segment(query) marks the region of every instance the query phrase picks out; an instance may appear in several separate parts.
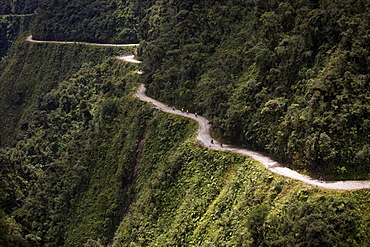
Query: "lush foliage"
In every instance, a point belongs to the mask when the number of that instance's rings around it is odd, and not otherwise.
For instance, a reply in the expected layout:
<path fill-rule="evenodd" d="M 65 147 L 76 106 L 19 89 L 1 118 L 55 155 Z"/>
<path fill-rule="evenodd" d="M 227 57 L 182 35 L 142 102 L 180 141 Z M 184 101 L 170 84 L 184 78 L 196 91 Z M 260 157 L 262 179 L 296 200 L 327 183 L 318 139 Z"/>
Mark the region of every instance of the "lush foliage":
<path fill-rule="evenodd" d="M 368 1 L 314 1 L 262 0 L 184 1 L 174 0 L 144 1 L 40 1 L 32 30 L 36 38 L 106 42 L 133 42 L 143 39 L 139 52 L 144 60 L 144 75 L 135 74 L 136 65 L 129 65 L 115 59 L 114 55 L 133 53 L 133 48 L 106 48 L 84 45 L 34 44 L 25 42 L 26 16 L 6 15 L 1 20 L 2 59 L 0 68 L 0 246 L 7 246 L 234 246 L 370 246 L 370 191 L 340 192 L 322 190 L 272 174 L 255 162 L 237 154 L 208 150 L 195 141 L 196 124 L 188 119 L 163 113 L 135 99 L 134 94 L 139 78 L 146 83 L 152 95 L 176 106 L 206 114 L 215 126 L 214 133 L 221 139 L 269 152 L 299 168 L 335 172 L 344 177 L 366 177 L 369 172 L 369 66 Z M 28 13 L 22 4 L 15 1 L 2 1 L 4 14 Z"/>
<path fill-rule="evenodd" d="M 370 178 L 369 119 L 370 114 L 369 89 L 369 38 L 370 22 L 369 1 L 362 0 L 320 1 L 291 1 L 285 0 L 257 1 L 163 1 L 160 7 L 151 9 L 149 14 L 150 36 L 143 44 L 142 58 L 146 63 L 146 82 L 150 94 L 164 101 L 207 115 L 214 123 L 216 135 L 225 141 L 242 145 L 270 153 L 280 160 L 301 169 L 308 169 L 317 173 L 335 174 L 337 178 Z"/>
<path fill-rule="evenodd" d="M 0 15 L 7 15 L 12 14 L 14 15 L 31 14 L 35 11 L 37 6 L 38 0 L 24 0 L 20 1 L 14 0 L 0 0 Z"/>
<path fill-rule="evenodd" d="M 85 45 L 56 45 L 52 46 L 45 44 L 36 44 L 25 42 L 25 37 L 20 37 L 4 62 L 0 64 L 0 106 L 0 115 L 2 116 L 0 120 L 0 145 L 10 144 L 14 144 L 16 138 L 22 138 L 17 136 L 19 128 L 27 128 L 27 118 L 32 111 L 40 97 L 48 92 L 62 81 L 68 78 L 74 73 L 78 71 L 83 63 L 87 62 L 100 63 L 105 56 L 111 56 L 124 53 L 131 52 L 132 48 L 128 50 L 123 50 L 119 48 L 98 48 Z"/>
<path fill-rule="evenodd" d="M 137 0 L 119 1 L 115 0 L 103 1 L 86 0 L 72 1 L 63 0 L 55 1 L 41 0 L 37 9 L 37 15 L 32 30 L 33 35 L 36 39 L 47 40 L 68 40 L 79 41 L 121 43 L 132 43 L 137 42 L 145 37 L 138 35 L 138 31 L 146 28 L 143 21 L 146 11 L 150 6 L 152 1 L 148 0 L 142 1 Z"/>
<path fill-rule="evenodd" d="M 90 238 L 101 239 L 103 243 L 110 240 L 120 220 L 122 212 L 132 196 L 132 170 L 136 163 L 135 157 L 137 145 L 146 124 L 149 112 L 147 107 L 142 107 L 140 102 L 132 98 L 132 78 L 135 74 L 126 72 L 133 70 L 114 58 L 104 59 L 107 49 L 103 48 L 55 45 L 42 45 L 44 51 L 39 53 L 47 56 L 50 49 L 52 59 L 62 62 L 55 53 L 60 52 L 58 48 L 63 49 L 65 60 L 70 53 L 74 53 L 74 60 L 81 59 L 80 63 L 73 63 L 69 66 L 81 66 L 75 74 L 63 72 L 65 77 L 70 76 L 68 80 L 55 84 L 46 80 L 43 90 L 30 91 L 31 96 L 27 103 L 29 114 L 22 112 L 25 116 L 21 119 L 16 144 L 13 148 L 5 148 L 1 150 L 2 182 L 2 190 L 5 198 L 1 205 L 5 212 L 13 217 L 20 226 L 21 236 L 25 237 L 18 241 L 11 239 L 10 243 L 16 246 L 35 246 L 39 244 L 44 246 L 80 246 Z M 100 64 L 85 63 L 81 64 L 88 50 L 91 56 L 100 56 Z M 40 56 L 41 61 L 30 55 L 25 63 L 33 62 L 33 66 L 38 66 L 37 62 L 48 63 L 44 56 Z M 30 53 L 39 52 L 40 46 L 31 46 Z M 37 101 L 33 107 L 29 105 L 35 97 Z M 61 68 L 69 69 L 63 62 Z M 34 86 L 39 89 L 42 81 Z M 44 67 L 44 73 L 48 72 Z M 54 89 L 50 90 L 54 84 Z"/>
<path fill-rule="evenodd" d="M 20 33 L 21 33 L 28 29 L 29 24 L 32 17 L 33 16 L 18 16 L 4 15 L 0 15 L 0 62 L 6 54 L 7 54 L 8 50 L 15 41 Z"/>
<path fill-rule="evenodd" d="M 225 152 L 218 152 L 205 149 L 190 139 L 173 147 L 166 147 L 165 143 L 171 143 L 172 139 L 168 139 L 168 132 L 178 126 L 177 119 L 162 118 L 155 126 L 155 131 L 149 130 L 147 139 L 144 145 L 137 181 L 135 199 L 117 232 L 112 246 L 284 246 L 366 246 L 369 240 L 368 229 L 368 209 L 362 212 L 360 207 L 369 203 L 368 198 L 369 194 L 365 191 L 352 193 L 330 193 L 311 188 L 306 188 L 300 183 L 285 179 L 267 172 L 258 164 L 241 156 Z"/>

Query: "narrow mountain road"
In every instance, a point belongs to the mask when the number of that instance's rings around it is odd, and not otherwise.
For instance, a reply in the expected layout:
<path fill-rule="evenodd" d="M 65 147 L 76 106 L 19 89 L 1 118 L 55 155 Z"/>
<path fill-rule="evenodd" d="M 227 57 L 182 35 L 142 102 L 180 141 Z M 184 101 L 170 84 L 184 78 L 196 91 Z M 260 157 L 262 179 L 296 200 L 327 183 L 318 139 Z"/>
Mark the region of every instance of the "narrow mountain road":
<path fill-rule="evenodd" d="M 104 44 L 96 43 L 82 42 L 64 41 L 50 41 L 34 40 L 32 36 L 33 35 L 31 35 L 26 38 L 26 41 L 34 43 L 46 43 L 63 44 L 83 44 L 97 46 L 117 47 L 124 47 L 135 46 L 139 46 L 139 44 Z"/>
<path fill-rule="evenodd" d="M 146 95 L 146 87 L 142 84 L 136 93 L 136 97 L 141 100 L 153 104 L 160 110 L 170 113 L 179 115 L 193 119 L 197 121 L 199 125 L 199 128 L 197 134 L 197 140 L 201 141 L 208 148 L 215 150 L 224 151 L 226 150 L 251 157 L 265 166 L 269 170 L 280 175 L 304 182 L 308 184 L 334 190 L 355 190 L 359 189 L 370 188 L 370 181 L 323 181 L 321 182 L 314 178 L 301 174 L 286 167 L 271 159 L 271 158 L 257 152 L 243 148 L 224 144 L 222 145 L 211 137 L 211 126 L 206 118 L 190 113 L 184 112 L 168 106 Z M 212 139 L 214 143 L 210 143 Z"/>
<path fill-rule="evenodd" d="M 168 106 L 146 95 L 146 87 L 142 84 L 136 93 L 136 97 L 141 100 L 152 104 L 162 111 L 187 117 L 195 120 L 199 123 L 199 127 L 196 138 L 207 147 L 214 150 L 224 151 L 226 150 L 251 157 L 265 166 L 269 170 L 275 173 L 292 179 L 301 181 L 311 185 L 333 190 L 347 190 L 370 189 L 370 180 L 362 181 L 323 181 L 321 182 L 314 178 L 301 174 L 282 165 L 270 158 L 260 153 L 243 148 L 224 144 L 222 145 L 211 137 L 211 126 L 206 118 L 190 113 L 184 112 Z M 28 36 L 26 40 L 30 42 L 41 43 L 83 44 L 102 46 L 137 46 L 140 44 L 101 44 L 82 42 L 45 41 L 33 40 L 32 36 Z M 141 63 L 141 61 L 135 60 L 133 55 L 123 55 L 116 58 L 126 62 L 133 63 Z M 214 143 L 210 143 L 212 139 Z M 139 74 L 142 74 L 140 70 Z"/>
<path fill-rule="evenodd" d="M 31 13 L 29 14 L 1 14 L 0 17 L 18 17 L 31 16 L 35 15 L 35 13 Z"/>

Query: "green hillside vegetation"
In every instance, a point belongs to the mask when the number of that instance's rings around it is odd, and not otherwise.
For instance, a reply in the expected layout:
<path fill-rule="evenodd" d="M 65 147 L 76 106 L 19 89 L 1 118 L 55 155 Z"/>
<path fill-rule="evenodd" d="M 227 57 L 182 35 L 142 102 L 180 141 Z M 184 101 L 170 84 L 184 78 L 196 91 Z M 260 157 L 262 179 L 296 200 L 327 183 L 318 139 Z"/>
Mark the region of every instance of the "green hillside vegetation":
<path fill-rule="evenodd" d="M 260 165 L 239 155 L 208 150 L 194 141 L 195 123 L 184 118 L 157 112 L 133 97 L 137 75 L 133 71 L 133 66 L 128 66 L 112 57 L 108 57 L 99 64 L 86 63 L 69 79 L 62 82 L 39 100 L 29 119 L 30 123 L 25 136 L 15 147 L 2 149 L 1 154 L 5 199 L 2 205 L 9 217 L 4 218 L 6 226 L 12 228 L 7 239 L 9 246 L 104 246 L 108 244 L 114 246 L 187 245 L 193 246 L 212 245 L 228 246 L 233 245 L 260 246 L 313 245 L 366 246 L 369 242 L 368 228 L 369 216 L 368 191 L 339 193 L 322 191 L 272 174 Z M 58 45 L 45 45 L 47 49 Z M 74 50 L 73 45 L 64 48 Z"/>
<path fill-rule="evenodd" d="M 2 208 L 8 214 L 19 224 L 22 238 L 13 238 L 10 246 L 59 246 L 71 242 L 76 246 L 81 246 L 81 241 L 87 240 L 82 236 L 108 239 L 112 237 L 125 205 L 130 202 L 132 182 L 132 170 L 135 163 L 135 148 L 146 124 L 145 119 L 149 117 L 148 107 L 141 107 L 141 103 L 133 98 L 132 83 L 128 83 L 134 74 L 121 63 L 114 58 L 112 48 L 100 48 L 76 45 L 37 45 L 23 44 L 32 46 L 27 50 L 31 54 L 39 54 L 39 59 L 29 55 L 26 60 L 34 70 L 39 66 L 37 61 L 47 64 L 48 59 L 58 61 L 54 66 L 61 63 L 60 67 L 73 70 L 73 66 L 80 66 L 74 74 L 65 72 L 64 77 L 69 78 L 57 83 L 47 78 L 42 86 L 42 79 L 37 79 L 36 88 L 40 91 L 34 90 L 23 113 L 26 117 L 21 123 L 18 132 L 18 138 L 15 146 L 1 149 L 2 177 L 1 176 L 3 197 Z M 86 55 L 97 64 L 83 63 Z M 65 60 L 70 56 L 70 60 L 64 61 L 60 49 L 62 49 Z M 80 61 L 73 64 L 72 58 Z M 32 101 L 37 93 L 36 103 Z M 83 229 L 76 233 L 79 228 Z"/>
<path fill-rule="evenodd" d="M 38 0 L 24 0 L 20 1 L 14 0 L 0 0 L 0 15 L 15 15 L 30 14 L 34 13 L 37 7 Z"/>
<path fill-rule="evenodd" d="M 61 0 L 57 1 L 39 0 L 39 4 L 35 21 L 32 27 L 32 31 L 34 38 L 42 40 L 59 40 L 82 41 L 106 43 L 136 43 L 140 40 L 147 38 L 138 34 L 139 31 L 146 28 L 143 21 L 147 10 L 152 4 L 150 0 L 140 0 L 119 1 L 115 0 L 103 1 L 86 0 L 84 1 L 73 1 Z M 139 33 L 145 34 L 143 30 Z"/>
<path fill-rule="evenodd" d="M 9 0 L 0 0 L 0 62 L 2 61 L 4 56 L 7 54 L 8 50 L 20 34 L 26 30 L 29 30 L 29 25 L 32 19 L 35 10 L 37 6 L 37 0 L 25 0 L 21 1 Z"/>
<path fill-rule="evenodd" d="M 29 28 L 30 20 L 32 20 L 32 16 L 20 16 L 4 15 L 0 15 L 0 62 L 2 61 L 4 56 L 7 54 L 8 50 L 15 41 L 19 35 Z"/>
<path fill-rule="evenodd" d="M 369 2 L 360 0 L 318 1 L 259 0 L 247 1 L 228 0 L 211 2 L 202 0 L 131 1 L 48 1 L 40 0 L 34 17 L 8 15 L 29 13 L 21 3 L 3 1 L 1 34 L 6 34 L 0 69 L 0 246 L 10 247 L 59 246 L 116 247 L 125 246 L 370 246 L 370 190 L 348 191 L 329 191 L 279 176 L 268 171 L 260 164 L 246 157 L 225 151 L 212 151 L 195 140 L 196 122 L 186 118 L 161 112 L 134 97 L 140 81 L 145 83 L 151 96 L 169 104 L 206 115 L 214 126 L 214 134 L 220 140 L 264 151 L 295 168 L 340 178 L 369 178 L 369 53 Z M 26 42 L 29 24 L 35 39 L 102 42 L 141 42 L 138 52 L 144 64 L 134 65 L 116 59 L 115 55 L 132 54 L 136 48 L 100 47 L 76 44 L 39 44 Z M 145 72 L 141 75 L 135 74 L 139 66 Z"/>
<path fill-rule="evenodd" d="M 181 108 L 185 107 L 194 112 L 200 112 L 210 118 L 214 127 L 214 133 L 225 142 L 237 144 L 269 153 L 279 160 L 295 168 L 318 173 L 326 173 L 334 178 L 347 178 L 351 179 L 368 178 L 370 173 L 369 124 L 370 97 L 369 92 L 369 13 L 369 2 L 364 0 L 316 1 L 185 1 L 172 0 L 163 2 L 159 10 L 153 7 L 149 13 L 150 36 L 142 45 L 142 55 L 147 73 L 144 80 L 151 96 Z"/>
<path fill-rule="evenodd" d="M 91 47 L 87 45 L 57 45 L 51 46 L 47 44 L 36 44 L 26 42 L 22 35 L 9 53 L 7 58 L 0 66 L 1 71 L 0 76 L 1 83 L 0 88 L 0 103 L 3 107 L 0 108 L 0 114 L 2 117 L 0 120 L 0 134 L 2 137 L 0 141 L 0 145 L 13 144 L 12 140 L 24 138 L 18 134 L 19 128 L 27 129 L 30 123 L 28 121 L 29 114 L 39 101 L 53 88 L 60 82 L 70 77 L 79 70 L 84 63 L 100 63 L 105 56 L 111 56 L 129 52 L 132 52 L 133 48 L 101 48 Z"/>
<path fill-rule="evenodd" d="M 148 132 L 148 138 L 145 143 L 143 156 L 137 180 L 135 201 L 124 218 L 117 232 L 112 246 L 284 246 L 365 246 L 369 240 L 368 229 L 368 208 L 360 206 L 369 204 L 368 191 L 337 193 L 307 187 L 298 182 L 286 179 L 268 172 L 261 165 L 242 156 L 226 152 L 220 152 L 209 150 L 194 142 L 194 136 L 178 146 L 171 152 L 163 153 L 164 137 L 176 122 L 172 121 L 171 128 L 163 124 L 157 125 L 154 133 Z"/>

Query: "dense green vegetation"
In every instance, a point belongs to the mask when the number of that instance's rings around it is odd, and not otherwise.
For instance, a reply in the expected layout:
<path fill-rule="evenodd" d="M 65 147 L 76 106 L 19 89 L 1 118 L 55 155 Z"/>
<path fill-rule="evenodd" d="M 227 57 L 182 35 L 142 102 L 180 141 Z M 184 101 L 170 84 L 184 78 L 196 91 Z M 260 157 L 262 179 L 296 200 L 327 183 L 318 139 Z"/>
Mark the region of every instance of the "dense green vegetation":
<path fill-rule="evenodd" d="M 0 0 L 0 63 L 8 50 L 20 34 L 21 33 L 29 29 L 30 19 L 31 21 L 35 10 L 37 6 L 37 0 L 13 1 L 15 0 Z"/>
<path fill-rule="evenodd" d="M 369 204 L 369 193 L 365 191 L 350 193 L 325 192 L 314 188 L 306 188 L 301 184 L 267 172 L 262 166 L 244 157 L 227 152 L 219 152 L 205 149 L 191 139 L 179 144 L 170 153 L 164 143 L 171 143 L 172 139 L 167 140 L 169 131 L 179 124 L 172 118 L 170 123 L 162 118 L 159 123 L 154 125 L 155 131 L 149 130 L 137 180 L 137 194 L 128 214 L 123 219 L 112 246 L 284 246 L 365 246 L 369 239 L 368 207 L 363 212 L 360 206 Z"/>
<path fill-rule="evenodd" d="M 119 222 L 122 211 L 132 195 L 132 170 L 135 164 L 136 147 L 145 126 L 149 111 L 133 98 L 131 78 L 134 74 L 129 72 L 133 68 L 127 68 L 113 57 L 105 54 L 113 53 L 111 48 L 100 48 L 84 46 L 48 45 L 22 44 L 30 47 L 31 53 L 39 54 L 40 60 L 28 54 L 26 63 L 33 61 L 33 66 L 38 66 L 37 61 L 56 66 L 61 63 L 60 67 L 67 69 L 78 69 L 75 73 L 58 70 L 59 79 L 69 75 L 69 79 L 56 84 L 48 77 L 44 80 L 45 85 L 41 85 L 42 79 L 38 78 L 35 88 L 27 102 L 27 108 L 20 113 L 26 116 L 21 119 L 15 147 L 1 149 L 3 193 L 6 195 L 2 207 L 4 211 L 12 216 L 20 226 L 24 239 L 12 239 L 14 246 L 27 246 L 28 241 L 32 247 L 38 244 L 49 246 L 81 246 L 89 238 L 110 240 Z M 95 62 L 100 64 L 83 63 L 84 58 L 92 61 L 96 56 Z M 52 76 L 51 72 L 41 66 L 47 75 Z M 72 59 L 79 58 L 79 63 L 72 63 Z M 32 105 L 34 98 L 37 93 L 36 104 Z M 29 87 L 32 81 L 28 80 Z M 17 109 L 23 109 L 18 105 Z"/>
<path fill-rule="evenodd" d="M 19 128 L 27 129 L 29 124 L 27 119 L 28 115 L 38 101 L 61 81 L 65 80 L 78 71 L 83 63 L 87 62 L 100 63 L 105 56 L 111 56 L 127 52 L 132 51 L 132 48 L 126 51 L 119 48 L 101 48 L 91 47 L 87 45 L 58 45 L 52 46 L 45 44 L 37 44 L 25 42 L 25 37 L 20 37 L 13 50 L 8 54 L 8 58 L 0 65 L 1 72 L 0 77 L 1 82 L 0 87 L 0 103 L 3 107 L 0 108 L 0 114 L 2 117 L 0 120 L 0 134 L 2 137 L 0 141 L 0 145 L 13 144 L 16 137 L 22 139 L 16 136 Z"/>
<path fill-rule="evenodd" d="M 31 19 L 32 19 L 32 16 L 18 16 L 0 15 L 0 62 L 6 54 L 7 54 L 8 50 L 20 34 L 27 30 Z"/>
<path fill-rule="evenodd" d="M 56 1 L 40 0 L 35 21 L 32 30 L 34 38 L 42 40 L 63 40 L 84 41 L 106 43 L 137 43 L 139 40 L 147 38 L 138 33 L 144 34 L 145 25 L 143 20 L 147 11 L 150 7 L 153 1 L 149 0 L 137 0 L 119 1 L 115 0 L 103 1 L 86 0 L 82 1 L 74 1 L 62 0 Z"/>
<path fill-rule="evenodd" d="M 35 11 L 37 7 L 38 0 L 24 0 L 20 1 L 16 0 L 0 0 L 0 14 L 3 15 L 12 15 L 33 14 Z"/>
<path fill-rule="evenodd" d="M 369 140 L 369 50 L 370 10 L 369 1 L 364 0 L 316 1 L 215 1 L 173 1 L 163 1 L 160 12 L 153 7 L 149 14 L 150 36 L 142 46 L 146 75 L 144 82 L 148 84 L 149 93 L 159 99 L 206 115 L 213 121 L 215 134 L 226 142 L 235 143 L 270 153 L 283 162 L 290 163 L 296 168 L 326 173 L 345 178 L 369 178 L 370 171 Z"/>
<path fill-rule="evenodd" d="M 133 97 L 139 82 L 145 82 L 152 96 L 170 104 L 206 115 L 215 127 L 214 134 L 221 140 L 264 151 L 297 168 L 319 173 L 326 172 L 337 178 L 368 178 L 370 173 L 369 134 L 369 2 L 364 0 L 312 1 L 264 0 L 182 1 L 178 0 L 140 1 L 136 0 L 118 1 L 16 1 L 1 1 L 0 93 L 0 246 L 22 247 L 35 246 L 340 246 L 370 246 L 370 190 L 349 192 L 327 191 L 272 174 L 255 161 L 233 153 L 208 150 L 195 141 L 196 123 L 188 119 L 160 112 Z M 130 65 L 114 58 L 119 54 L 131 54 L 135 48 L 108 48 L 74 44 L 39 44 L 25 42 L 25 36 L 31 33 L 36 39 L 90 41 L 95 42 L 142 42 L 138 51 L 143 61 L 144 75 L 135 74 L 138 65 Z M 36 12 L 31 17 L 21 15 Z"/>

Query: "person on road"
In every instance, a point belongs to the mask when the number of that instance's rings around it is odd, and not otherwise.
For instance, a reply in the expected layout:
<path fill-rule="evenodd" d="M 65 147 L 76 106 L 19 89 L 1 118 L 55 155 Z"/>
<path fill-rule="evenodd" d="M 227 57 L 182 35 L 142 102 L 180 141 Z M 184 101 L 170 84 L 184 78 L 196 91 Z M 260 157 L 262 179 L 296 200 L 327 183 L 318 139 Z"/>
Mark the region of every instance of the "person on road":
<path fill-rule="evenodd" d="M 323 182 L 323 179 L 320 175 L 319 181 L 322 182 Z"/>
<path fill-rule="evenodd" d="M 223 145 L 224 144 L 220 143 L 220 146 L 223 147 Z"/>
<path fill-rule="evenodd" d="M 212 145 L 214 142 L 212 138 L 210 142 L 211 142 Z"/>

